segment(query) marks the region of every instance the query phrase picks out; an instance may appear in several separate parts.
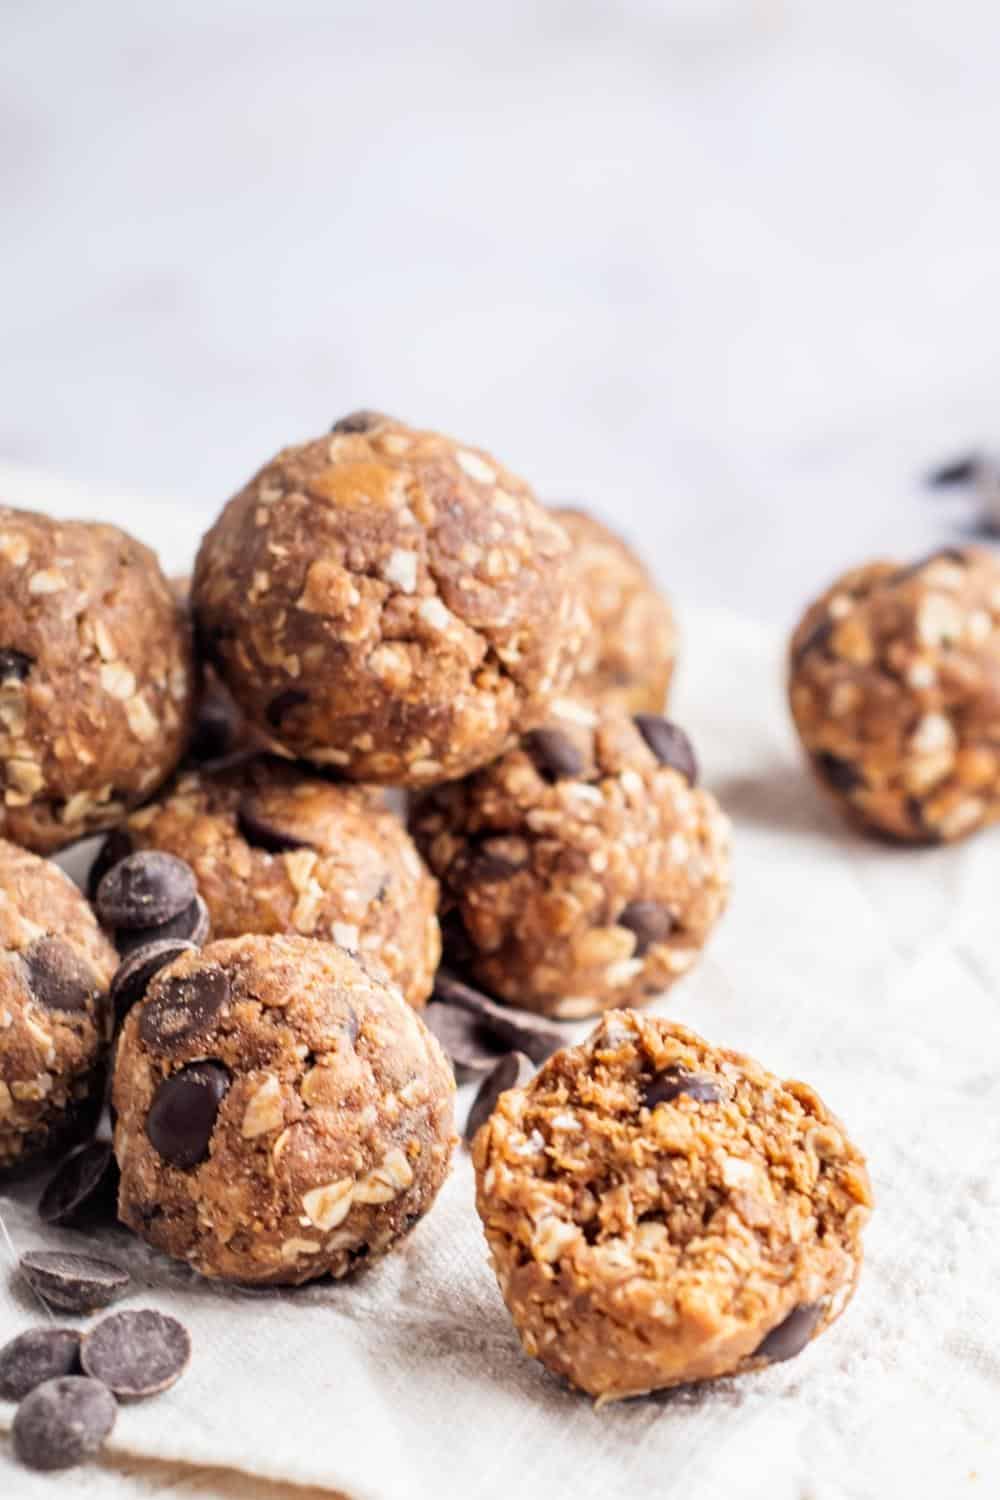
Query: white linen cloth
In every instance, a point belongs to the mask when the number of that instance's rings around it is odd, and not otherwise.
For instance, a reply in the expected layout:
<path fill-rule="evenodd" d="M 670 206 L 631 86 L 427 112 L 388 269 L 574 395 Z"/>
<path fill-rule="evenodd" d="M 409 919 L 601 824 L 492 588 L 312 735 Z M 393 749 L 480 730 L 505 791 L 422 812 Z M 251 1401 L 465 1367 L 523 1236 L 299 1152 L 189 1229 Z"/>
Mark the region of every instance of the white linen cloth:
<path fill-rule="evenodd" d="M 153 1305 L 182 1317 L 195 1340 L 191 1369 L 172 1392 L 120 1410 L 111 1454 L 229 1467 L 268 1479 L 323 1486 L 357 1500 L 528 1500 L 695 1496 L 702 1500 L 849 1500 L 1000 1494 L 997 1438 L 1000 1379 L 1000 949 L 997 908 L 1000 833 L 986 834 L 959 847 L 917 852 L 882 846 L 846 830 L 816 792 L 799 762 L 782 698 L 782 643 L 776 633 L 718 613 L 686 612 L 682 679 L 671 710 L 693 735 L 708 784 L 735 821 L 733 899 L 701 966 L 656 1006 L 716 1042 L 746 1050 L 776 1072 L 814 1083 L 869 1156 L 877 1197 L 859 1291 L 840 1323 L 796 1360 L 744 1379 L 596 1410 L 522 1354 L 489 1269 L 464 1151 L 435 1207 L 401 1250 L 353 1281 L 287 1293 L 227 1294 L 116 1230 L 96 1245 L 80 1235 L 47 1231 L 33 1216 L 34 1188 L 0 1197 L 0 1207 L 16 1249 L 56 1245 L 105 1251 L 133 1270 L 131 1305 Z M 41 1320 L 41 1313 L 6 1267 L 0 1278 L 0 1341 Z M 0 1495 L 22 1500 L 57 1493 L 52 1481 L 15 1468 L 0 1437 Z M 72 1474 L 73 1497 L 111 1494 L 110 1476 L 92 1468 Z M 0 1431 L 9 1425 L 13 1409 L 0 1403 Z"/>

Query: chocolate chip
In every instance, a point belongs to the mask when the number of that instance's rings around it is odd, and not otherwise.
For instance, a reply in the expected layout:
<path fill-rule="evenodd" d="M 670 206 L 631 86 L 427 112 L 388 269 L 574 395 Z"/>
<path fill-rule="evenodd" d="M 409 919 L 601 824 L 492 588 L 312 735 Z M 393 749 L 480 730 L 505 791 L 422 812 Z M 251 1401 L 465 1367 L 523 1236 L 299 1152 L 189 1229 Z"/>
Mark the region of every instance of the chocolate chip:
<path fill-rule="evenodd" d="M 550 782 L 579 776 L 584 771 L 584 758 L 580 751 L 568 736 L 558 729 L 541 728 L 530 732 L 524 738 L 524 746 L 542 777 Z"/>
<path fill-rule="evenodd" d="M 767 1358 L 771 1363 L 781 1362 L 797 1356 L 809 1342 L 823 1312 L 823 1303 L 799 1304 L 766 1335 L 755 1351 L 755 1356 Z"/>
<path fill-rule="evenodd" d="M 354 434 L 365 433 L 383 424 L 388 420 L 383 414 L 371 409 L 361 409 L 351 413 L 335 422 L 330 430 L 332 434 Z"/>
<path fill-rule="evenodd" d="M 933 487 L 944 487 L 969 483 L 978 478 L 982 464 L 982 456 L 977 453 L 971 453 L 950 461 L 933 469 L 927 476 L 927 483 Z"/>
<path fill-rule="evenodd" d="M 266 809 L 253 794 L 248 794 L 241 799 L 237 814 L 239 832 L 248 844 L 269 853 L 279 853 L 309 847 L 309 842 L 281 825 L 279 820 L 269 815 Z"/>
<path fill-rule="evenodd" d="M 503 1044 L 478 1017 L 457 1007 L 432 1001 L 422 1013 L 422 1020 L 438 1041 L 460 1077 L 480 1077 L 490 1072 L 506 1051 Z"/>
<path fill-rule="evenodd" d="M 117 929 L 141 929 L 164 924 L 187 909 L 197 896 L 196 880 L 190 866 L 174 855 L 158 850 L 142 850 L 123 859 L 104 876 L 98 888 L 96 902 L 98 913 L 106 926 Z"/>
<path fill-rule="evenodd" d="M 519 872 L 527 861 L 511 859 L 508 855 L 493 851 L 486 845 L 471 851 L 468 859 L 465 873 L 469 882 L 475 885 L 506 881 Z"/>
<path fill-rule="evenodd" d="M 228 976 L 222 968 L 212 965 L 195 970 L 191 975 L 167 977 L 158 988 L 158 993 L 144 1005 L 139 1022 L 139 1039 L 152 1050 L 169 1050 L 205 1031 L 214 1023 L 230 1000 L 230 986 Z"/>
<path fill-rule="evenodd" d="M 199 704 L 194 728 L 187 752 L 187 759 L 197 764 L 204 764 L 225 758 L 237 748 L 242 725 L 239 711 L 227 694 L 209 684 Z"/>
<path fill-rule="evenodd" d="M 555 1025 L 534 1013 L 508 1005 L 501 1005 L 447 971 L 440 968 L 435 979 L 433 997 L 438 1003 L 465 1011 L 477 1019 L 481 1027 L 493 1039 L 494 1055 L 514 1050 L 523 1052 L 539 1065 L 566 1043 L 566 1037 Z"/>
<path fill-rule="evenodd" d="M 76 1226 L 115 1222 L 119 1173 L 111 1146 L 103 1142 L 92 1142 L 77 1149 L 61 1163 L 44 1189 L 38 1204 L 38 1215 L 47 1225 Z"/>
<path fill-rule="evenodd" d="M 175 940 L 188 942 L 194 946 L 202 946 L 207 939 L 210 929 L 209 912 L 202 898 L 199 894 L 180 914 L 161 924 L 149 927 L 130 929 L 118 929 L 115 933 L 115 942 L 122 960 L 158 941 Z"/>
<path fill-rule="evenodd" d="M 15 1414 L 12 1430 L 14 1453 L 21 1463 L 34 1470 L 53 1471 L 71 1468 L 97 1453 L 114 1426 L 118 1408 L 114 1398 L 105 1385 L 91 1378 L 72 1375 L 47 1381 L 31 1392 L 20 1405 Z"/>
<path fill-rule="evenodd" d="M 847 795 L 865 784 L 864 777 L 854 763 L 824 751 L 813 755 L 813 764 L 819 776 L 834 789 Z"/>
<path fill-rule="evenodd" d="M 677 1065 L 671 1065 L 654 1076 L 644 1089 L 642 1101 L 645 1107 L 651 1110 L 682 1095 L 689 1097 L 698 1102 L 710 1103 L 717 1102 L 722 1098 L 722 1093 L 717 1083 L 711 1078 L 690 1072 Z"/>
<path fill-rule="evenodd" d="M 28 1251 L 20 1257 L 20 1268 L 33 1289 L 46 1303 L 65 1311 L 80 1313 L 107 1306 L 125 1293 L 130 1281 L 129 1274 L 112 1262 L 94 1257 L 59 1251 Z"/>
<path fill-rule="evenodd" d="M 122 961 L 111 982 L 110 995 L 115 1007 L 116 1021 L 120 1024 L 134 1004 L 142 998 L 155 975 L 184 953 L 196 951 L 196 945 L 190 941 L 178 938 L 157 939 L 135 949 Z"/>
<path fill-rule="evenodd" d="M 479 1129 L 493 1113 L 501 1094 L 512 1088 L 521 1087 L 529 1081 L 535 1070 L 533 1063 L 524 1053 L 514 1051 L 504 1055 L 483 1080 L 471 1105 L 464 1133 L 464 1139 L 470 1144 Z"/>
<path fill-rule="evenodd" d="M 665 941 L 675 925 L 671 910 L 661 903 L 649 900 L 635 900 L 627 904 L 616 919 L 618 925 L 633 932 L 636 939 L 634 956 L 643 956 L 652 945 Z"/>
<path fill-rule="evenodd" d="M 698 767 L 693 748 L 686 734 L 676 725 L 662 716 L 646 714 L 634 715 L 634 723 L 648 746 L 661 764 L 668 765 L 683 775 L 692 786 L 696 784 L 698 777 Z"/>
<path fill-rule="evenodd" d="M 88 875 L 87 894 L 90 901 L 95 902 L 100 883 L 108 871 L 133 852 L 133 842 L 131 836 L 123 830 L 117 829 L 110 833 L 97 853 Z"/>
<path fill-rule="evenodd" d="M 36 940 L 21 954 L 33 998 L 49 1009 L 68 1011 L 82 1011 L 100 992 L 100 986 L 96 976 L 87 963 L 71 948 L 59 938 L 45 937 Z"/>
<path fill-rule="evenodd" d="M 219 1062 L 206 1061 L 193 1063 L 164 1079 L 157 1088 L 146 1120 L 146 1133 L 155 1150 L 168 1163 L 179 1168 L 190 1168 L 206 1158 L 219 1109 L 231 1082 L 229 1071 Z"/>
<path fill-rule="evenodd" d="M 0 682 L 15 680 L 23 682 L 29 674 L 34 663 L 34 658 L 28 654 L 11 647 L 1 647 L 0 652 Z"/>
<path fill-rule="evenodd" d="M 177 1320 L 151 1309 L 123 1311 L 105 1318 L 82 1339 L 81 1362 L 86 1373 L 106 1386 L 119 1398 L 139 1399 L 162 1392 L 174 1384 L 188 1366 L 191 1354 L 191 1339 L 185 1327 Z"/>
<path fill-rule="evenodd" d="M 26 1331 L 0 1348 L 0 1399 L 19 1401 L 45 1381 L 73 1373 L 79 1369 L 80 1335 L 74 1330 L 56 1327 L 45 1327 Z"/>
<path fill-rule="evenodd" d="M 274 729 L 279 729 L 285 717 L 295 708 L 308 701 L 308 694 L 298 689 L 287 689 L 281 693 L 270 702 L 266 711 L 266 716 L 269 723 Z"/>

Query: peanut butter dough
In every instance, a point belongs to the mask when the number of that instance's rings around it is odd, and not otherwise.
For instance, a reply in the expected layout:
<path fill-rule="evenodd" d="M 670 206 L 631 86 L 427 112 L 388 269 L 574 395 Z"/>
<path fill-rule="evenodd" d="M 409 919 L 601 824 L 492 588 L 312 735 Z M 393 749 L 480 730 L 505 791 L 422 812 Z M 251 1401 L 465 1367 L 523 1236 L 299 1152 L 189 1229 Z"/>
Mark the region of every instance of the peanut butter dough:
<path fill-rule="evenodd" d="M 399 819 L 383 805 L 380 795 L 363 786 L 335 785 L 299 767 L 263 756 L 223 770 L 183 773 L 164 797 L 133 814 L 125 827 L 134 848 L 164 850 L 185 860 L 193 869 L 217 939 L 252 933 L 294 933 L 331 940 L 352 951 L 399 986 L 412 1006 L 423 1006 L 430 992 L 441 949 L 437 914 L 437 888 Z"/>
<path fill-rule="evenodd" d="M 508 1002 L 562 1018 L 580 1018 L 623 1003 L 639 1003 L 664 989 L 692 966 L 725 904 L 728 889 L 729 825 L 711 794 L 696 787 L 695 759 L 685 735 L 663 718 L 597 709 L 575 700 L 559 700 L 553 718 L 498 761 L 469 778 L 434 789 L 419 799 L 410 818 L 413 832 L 441 886 L 446 951 L 453 966 L 463 968 L 485 988 Z"/>
<path fill-rule="evenodd" d="M 396 991 L 372 979 L 353 958 L 335 945 L 298 937 L 247 936 L 185 954 L 155 975 L 143 1000 L 129 1012 L 116 1051 L 113 1097 L 117 1115 L 115 1149 L 121 1172 L 119 1215 L 154 1247 L 187 1261 L 204 1275 L 252 1283 L 299 1283 L 327 1274 L 339 1276 L 391 1249 L 431 1206 L 447 1172 L 453 1145 L 453 1075 L 436 1041 Z"/>
<path fill-rule="evenodd" d="M 745 1056 L 711 1046 L 689 1030 L 663 1019 L 627 1011 L 608 1014 L 585 1044 L 557 1052 L 527 1086 L 506 1092 L 474 1141 L 478 1207 L 501 1291 L 527 1353 L 593 1396 L 606 1400 L 754 1369 L 796 1355 L 837 1318 L 852 1295 L 862 1260 L 861 1236 L 872 1202 L 864 1159 L 812 1089 L 802 1083 L 782 1081 Z"/>
<path fill-rule="evenodd" d="M 88 904 L 61 868 L 0 839 L 0 1170 L 16 1167 L 85 1133 L 96 1121 L 102 1099 L 105 1061 L 113 1023 L 108 988 L 117 964 L 117 954 L 102 933 Z"/>
<path fill-rule="evenodd" d="M 572 695 L 631 713 L 660 713 L 665 704 L 677 657 L 677 632 L 672 610 L 642 563 L 624 540 L 585 511 L 563 507 L 554 512 L 572 541 L 571 563 L 592 628 L 585 641 L 572 686 Z"/>
<path fill-rule="evenodd" d="M 924 843 L 959 839 L 1000 818 L 1000 564 L 988 550 L 969 548 L 943 550 L 908 567 L 877 561 L 843 575 L 806 613 L 791 640 L 788 695 L 794 720 L 817 780 L 853 823 L 901 840 Z"/>
<path fill-rule="evenodd" d="M 152 551 L 111 525 L 55 519 L 29 512 L 0 507 L 0 835 L 39 852 L 49 852 L 111 826 L 158 787 L 179 762 L 189 736 L 193 711 L 194 679 L 189 628 Z"/>
<path fill-rule="evenodd" d="M 245 713 L 287 753 L 340 769 L 347 778 L 411 785 L 427 784 L 463 774 L 497 756 L 519 731 L 542 721 L 549 702 L 570 680 L 587 625 L 569 567 L 567 534 L 536 501 L 527 485 L 483 452 L 369 412 L 339 421 L 330 435 L 281 452 L 228 505 L 202 543 L 195 571 L 193 599 L 201 641 Z"/>

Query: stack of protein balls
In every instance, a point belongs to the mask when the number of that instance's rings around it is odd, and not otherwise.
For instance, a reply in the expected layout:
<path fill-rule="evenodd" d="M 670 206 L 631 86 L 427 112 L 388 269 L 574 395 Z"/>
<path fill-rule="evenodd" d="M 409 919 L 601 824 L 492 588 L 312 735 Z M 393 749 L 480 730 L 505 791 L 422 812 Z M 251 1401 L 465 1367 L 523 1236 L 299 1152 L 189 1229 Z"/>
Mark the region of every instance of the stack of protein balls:
<path fill-rule="evenodd" d="M 677 651 L 672 613 L 640 562 L 618 538 L 580 511 L 549 511 L 489 453 L 361 411 L 316 440 L 282 451 L 231 500 L 202 542 L 191 583 L 168 583 L 151 553 L 117 529 L 0 509 L 0 976 L 0 1165 L 17 1169 L 94 1133 L 109 1071 L 113 1146 L 84 1145 L 49 1182 L 41 1209 L 50 1223 L 76 1223 L 117 1185 L 117 1216 L 152 1245 L 210 1276 L 254 1284 L 296 1283 L 355 1270 L 397 1245 L 435 1201 L 453 1153 L 455 1073 L 481 1080 L 472 1109 L 479 1207 L 501 1288 L 528 1351 L 595 1396 L 622 1396 L 788 1358 L 837 1317 L 855 1285 L 870 1197 L 862 1158 L 816 1095 L 671 1023 L 634 1012 L 694 965 L 727 899 L 728 822 L 699 779 L 688 737 L 661 714 Z M 106 830 L 86 900 L 45 855 Z M 587 1043 L 572 1047 L 559 1024 L 608 1013 Z M 408 830 L 387 787 L 408 794 Z"/>

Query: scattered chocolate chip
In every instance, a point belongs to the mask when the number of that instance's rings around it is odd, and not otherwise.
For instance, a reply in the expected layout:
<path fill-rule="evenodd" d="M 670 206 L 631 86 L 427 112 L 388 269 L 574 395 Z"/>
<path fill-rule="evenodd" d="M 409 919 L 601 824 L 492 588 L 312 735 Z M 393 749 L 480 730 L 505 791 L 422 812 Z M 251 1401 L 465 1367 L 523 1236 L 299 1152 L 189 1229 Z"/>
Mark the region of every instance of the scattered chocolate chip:
<path fill-rule="evenodd" d="M 383 414 L 371 409 L 361 409 L 351 413 L 335 422 L 330 430 L 332 434 L 356 434 L 365 433 L 384 423 L 388 420 Z"/>
<path fill-rule="evenodd" d="M 115 930 L 114 940 L 122 960 L 157 941 L 180 940 L 188 942 L 194 946 L 202 946 L 207 939 L 211 928 L 208 910 L 202 897 L 198 895 L 181 913 L 164 923 L 146 928 L 124 929 Z"/>
<path fill-rule="evenodd" d="M 87 963 L 71 948 L 59 938 L 45 937 L 35 940 L 21 955 L 27 972 L 28 982 L 34 999 L 49 1009 L 68 1011 L 80 1011 L 101 992 L 96 976 Z"/>
<path fill-rule="evenodd" d="M 19 1402 L 32 1390 L 48 1380 L 74 1373 L 79 1369 L 80 1336 L 75 1330 L 56 1327 L 29 1329 L 0 1348 L 0 1399 Z"/>
<path fill-rule="evenodd" d="M 634 715 L 634 723 L 651 751 L 662 764 L 670 766 L 684 776 L 692 786 L 696 784 L 698 777 L 698 765 L 692 745 L 686 734 L 676 725 L 662 716 L 647 714 Z"/>
<path fill-rule="evenodd" d="M 158 993 L 144 1005 L 139 1022 L 139 1038 L 148 1047 L 155 1050 L 168 1050 L 209 1029 L 229 1002 L 231 989 L 225 970 L 213 965 L 197 969 L 191 975 L 166 978 L 158 989 Z"/>
<path fill-rule="evenodd" d="M 481 1077 L 491 1071 L 505 1052 L 505 1047 L 478 1017 L 457 1007 L 432 1001 L 422 1013 L 422 1020 L 439 1042 L 460 1077 Z"/>
<path fill-rule="evenodd" d="M 168 1163 L 179 1168 L 190 1168 L 206 1158 L 220 1105 L 231 1083 L 229 1071 L 219 1062 L 205 1061 L 191 1064 L 164 1079 L 157 1088 L 146 1120 L 146 1133 L 155 1150 Z"/>
<path fill-rule="evenodd" d="M 25 681 L 34 663 L 34 658 L 28 654 L 11 647 L 1 647 L 0 652 L 0 682 L 7 681 Z"/>
<path fill-rule="evenodd" d="M 836 756 L 829 752 L 822 751 L 813 756 L 813 763 L 819 776 L 834 789 L 847 795 L 865 784 L 864 777 L 854 763 Z"/>
<path fill-rule="evenodd" d="M 654 1076 L 644 1089 L 642 1101 L 645 1107 L 651 1110 L 682 1095 L 689 1097 L 698 1102 L 710 1103 L 717 1102 L 722 1098 L 722 1093 L 716 1081 L 706 1076 L 690 1072 L 677 1065 L 671 1065 Z"/>
<path fill-rule="evenodd" d="M 150 942 L 131 951 L 120 965 L 111 982 L 110 995 L 115 1007 L 116 1021 L 120 1024 L 134 1004 L 142 998 L 155 975 L 184 953 L 196 950 L 196 945 L 188 940 L 177 938 L 165 938 Z"/>
<path fill-rule="evenodd" d="M 266 711 L 266 716 L 269 723 L 274 729 L 279 729 L 285 717 L 295 708 L 308 701 L 308 694 L 298 689 L 287 689 L 281 693 L 270 702 Z"/>
<path fill-rule="evenodd" d="M 43 1191 L 38 1204 L 38 1215 L 47 1225 L 76 1226 L 115 1221 L 118 1183 L 118 1168 L 110 1143 L 92 1142 L 73 1151 L 58 1167 Z"/>
<path fill-rule="evenodd" d="M 971 453 L 950 461 L 931 470 L 927 477 L 927 483 L 931 486 L 937 488 L 970 483 L 978 477 L 982 462 L 982 456 L 977 453 Z"/>
<path fill-rule="evenodd" d="M 309 843 L 285 827 L 281 826 L 279 821 L 268 814 L 266 809 L 253 794 L 248 794 L 241 799 L 237 814 L 239 832 L 248 844 L 269 853 L 279 853 L 309 847 Z"/>
<path fill-rule="evenodd" d="M 114 1426 L 118 1407 L 110 1391 L 99 1381 L 82 1376 L 70 1375 L 48 1381 L 34 1389 L 19 1406 L 15 1415 L 12 1430 L 14 1453 L 21 1463 L 34 1470 L 53 1471 L 71 1468 L 97 1453 Z"/>
<path fill-rule="evenodd" d="M 649 900 L 633 900 L 626 905 L 616 919 L 617 924 L 633 932 L 636 939 L 634 954 L 638 957 L 644 955 L 650 947 L 665 940 L 676 925 L 670 909 L 661 903 Z"/>
<path fill-rule="evenodd" d="M 103 923 L 110 928 L 130 930 L 162 925 L 183 912 L 197 897 L 197 886 L 193 871 L 183 860 L 161 850 L 143 850 L 128 856 L 108 871 L 101 881 L 97 892 L 96 907 Z"/>
<path fill-rule="evenodd" d="M 133 842 L 131 836 L 123 830 L 117 828 L 109 834 L 97 853 L 88 875 L 87 894 L 90 901 L 95 902 L 100 883 L 108 871 L 133 852 Z"/>
<path fill-rule="evenodd" d="M 470 1144 L 479 1129 L 493 1113 L 501 1094 L 512 1088 L 521 1087 L 529 1081 L 535 1070 L 530 1058 L 520 1052 L 510 1052 L 503 1056 L 481 1083 L 471 1106 L 464 1133 L 464 1139 Z"/>
<path fill-rule="evenodd" d="M 823 1303 L 799 1304 L 778 1324 L 768 1333 L 754 1352 L 756 1356 L 767 1358 L 772 1364 L 796 1357 L 807 1345 L 823 1313 Z"/>
<path fill-rule="evenodd" d="M 582 753 L 568 736 L 560 730 L 551 728 L 542 728 L 529 732 L 524 739 L 524 746 L 542 777 L 550 782 L 579 776 L 584 770 L 584 759 Z"/>
<path fill-rule="evenodd" d="M 93 1330 L 83 1336 L 81 1350 L 81 1362 L 85 1373 L 107 1386 L 118 1398 L 140 1399 L 162 1392 L 174 1384 L 188 1366 L 191 1354 L 191 1340 L 187 1330 L 178 1320 L 151 1309 L 122 1311 L 103 1319 Z"/>
<path fill-rule="evenodd" d="M 474 1016 L 495 1040 L 496 1052 L 523 1051 L 535 1064 L 540 1064 L 565 1044 L 567 1038 L 557 1026 L 535 1013 L 511 1006 L 499 1004 L 445 970 L 439 970 L 435 979 L 433 997 L 438 1003 L 463 1010 Z"/>
<path fill-rule="evenodd" d="M 129 1274 L 111 1261 L 63 1251 L 28 1251 L 20 1257 L 20 1268 L 34 1291 L 48 1304 L 65 1311 L 81 1313 L 108 1305 L 124 1294 L 130 1282 Z"/>

